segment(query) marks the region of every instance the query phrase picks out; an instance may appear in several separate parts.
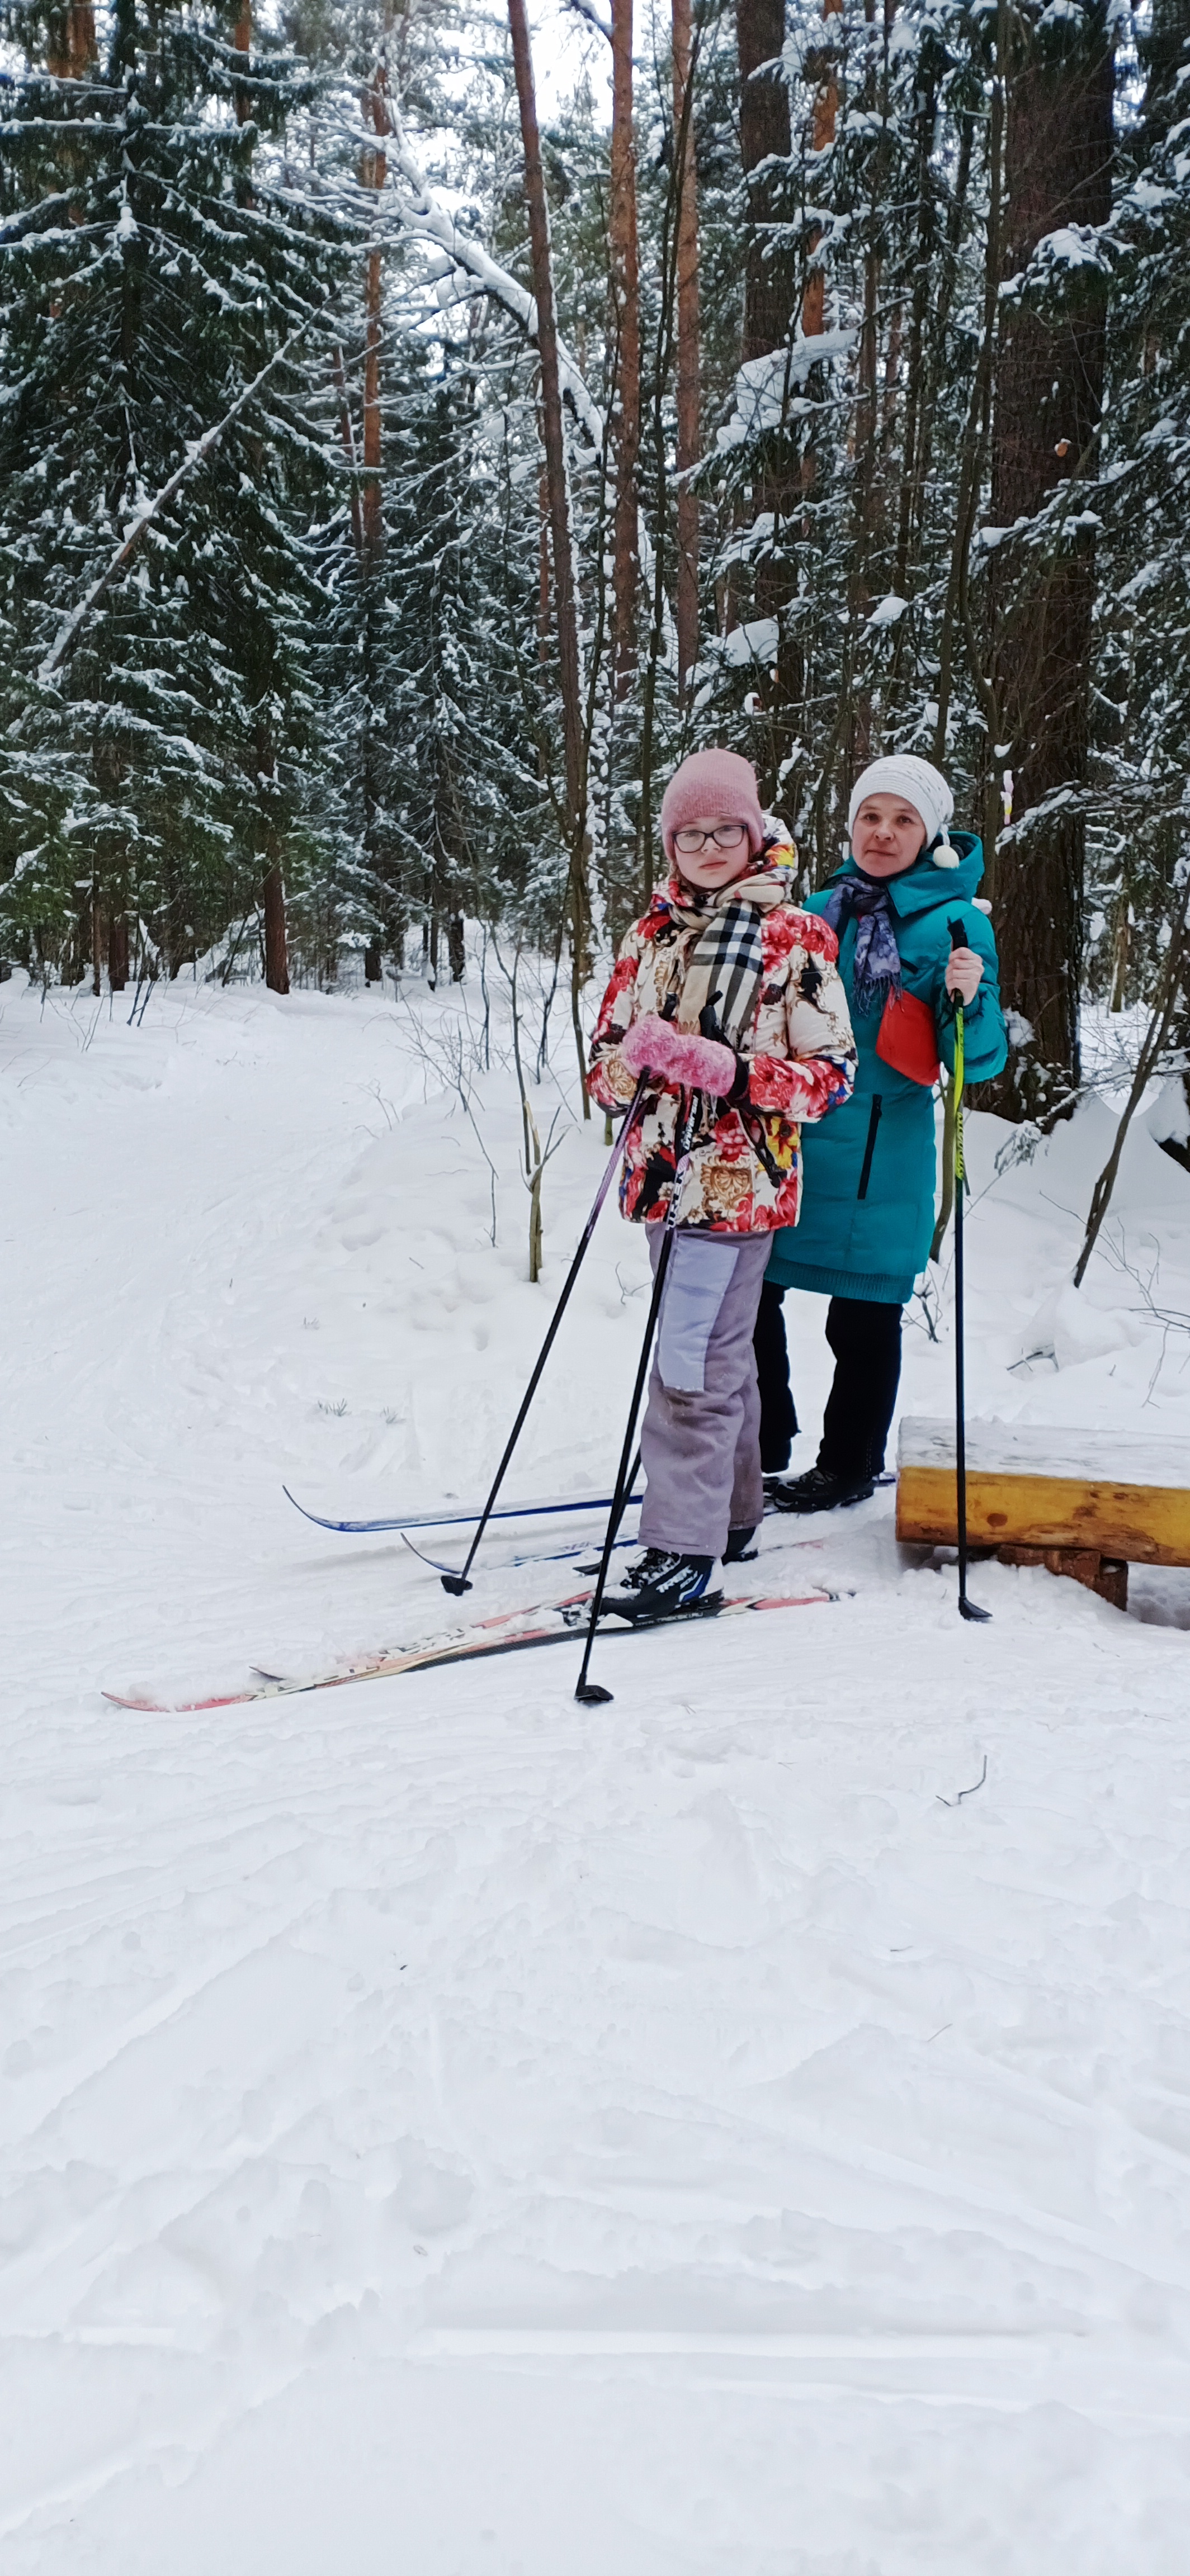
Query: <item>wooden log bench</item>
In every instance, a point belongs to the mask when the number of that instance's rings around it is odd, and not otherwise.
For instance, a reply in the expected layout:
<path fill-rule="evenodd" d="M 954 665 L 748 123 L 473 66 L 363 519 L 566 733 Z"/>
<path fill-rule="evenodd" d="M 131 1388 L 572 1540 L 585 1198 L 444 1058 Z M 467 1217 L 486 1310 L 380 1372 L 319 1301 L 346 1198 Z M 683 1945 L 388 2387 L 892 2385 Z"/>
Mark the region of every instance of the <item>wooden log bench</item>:
<path fill-rule="evenodd" d="M 967 1427 L 967 1520 L 970 1549 L 1014 1565 L 1042 1564 L 1085 1584 L 1119 1608 L 1126 1607 L 1129 1563 L 1190 1566 L 1190 1442 L 1173 1438 L 973 1421 Z M 958 1541 L 954 1422 L 907 1417 L 899 1430 L 896 1537 L 911 1544 L 952 1545 Z"/>

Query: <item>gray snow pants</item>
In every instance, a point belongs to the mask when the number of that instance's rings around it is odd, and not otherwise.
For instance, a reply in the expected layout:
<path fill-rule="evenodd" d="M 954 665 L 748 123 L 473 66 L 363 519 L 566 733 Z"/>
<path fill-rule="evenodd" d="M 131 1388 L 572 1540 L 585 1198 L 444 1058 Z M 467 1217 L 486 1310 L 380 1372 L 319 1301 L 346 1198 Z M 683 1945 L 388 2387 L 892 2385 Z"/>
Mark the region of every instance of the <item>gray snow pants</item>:
<path fill-rule="evenodd" d="M 639 1525 L 643 1544 L 690 1555 L 721 1557 L 729 1529 L 755 1527 L 762 1519 L 764 1502 L 759 1443 L 760 1408 L 752 1336 L 771 1245 L 770 1235 L 722 1236 L 678 1229 L 674 1237 L 662 1303 L 641 1443 L 647 1490 Z M 647 1227 L 654 1273 L 660 1256 L 665 1227 L 659 1221 Z"/>

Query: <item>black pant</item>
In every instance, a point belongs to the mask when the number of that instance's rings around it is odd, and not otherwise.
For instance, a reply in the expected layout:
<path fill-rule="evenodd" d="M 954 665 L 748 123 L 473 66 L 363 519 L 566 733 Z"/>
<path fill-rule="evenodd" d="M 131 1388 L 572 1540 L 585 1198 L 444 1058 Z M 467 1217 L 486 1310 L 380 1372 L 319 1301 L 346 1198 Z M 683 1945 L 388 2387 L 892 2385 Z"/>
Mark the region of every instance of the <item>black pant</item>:
<path fill-rule="evenodd" d="M 753 1339 L 761 1408 L 760 1440 L 762 1473 L 778 1473 L 789 1467 L 791 1443 L 799 1430 L 790 1386 L 788 1357 L 782 1309 L 784 1289 L 766 1280 L 762 1287 Z"/>
<path fill-rule="evenodd" d="M 827 1307 L 826 1336 L 837 1365 L 825 1412 L 817 1465 L 835 1475 L 864 1477 L 878 1475 L 884 1467 L 885 1445 L 895 1405 L 901 1365 L 901 1306 L 836 1296 Z M 754 1338 L 761 1403 L 761 1456 L 765 1473 L 789 1463 L 789 1442 L 797 1428 L 790 1387 L 781 1290 L 765 1282 Z"/>

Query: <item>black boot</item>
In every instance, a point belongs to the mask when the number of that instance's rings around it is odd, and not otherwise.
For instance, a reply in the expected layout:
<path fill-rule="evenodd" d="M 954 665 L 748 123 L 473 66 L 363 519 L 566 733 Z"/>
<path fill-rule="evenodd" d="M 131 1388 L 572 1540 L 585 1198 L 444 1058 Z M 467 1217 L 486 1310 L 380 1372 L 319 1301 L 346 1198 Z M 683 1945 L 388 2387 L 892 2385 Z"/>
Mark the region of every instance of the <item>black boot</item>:
<path fill-rule="evenodd" d="M 730 1529 L 723 1553 L 722 1561 L 725 1566 L 747 1561 L 756 1556 L 757 1551 L 750 1546 L 755 1534 L 755 1525 Z"/>
<path fill-rule="evenodd" d="M 627 1571 L 624 1592 L 605 1595 L 603 1611 L 640 1625 L 683 1616 L 713 1614 L 722 1605 L 722 1591 L 709 1592 L 708 1587 L 715 1563 L 715 1558 L 651 1549 Z"/>
<path fill-rule="evenodd" d="M 817 1466 L 788 1482 L 779 1482 L 770 1488 L 770 1497 L 775 1509 L 787 1513 L 807 1514 L 855 1504 L 871 1496 L 874 1490 L 873 1476 L 860 1474 L 840 1475 Z"/>

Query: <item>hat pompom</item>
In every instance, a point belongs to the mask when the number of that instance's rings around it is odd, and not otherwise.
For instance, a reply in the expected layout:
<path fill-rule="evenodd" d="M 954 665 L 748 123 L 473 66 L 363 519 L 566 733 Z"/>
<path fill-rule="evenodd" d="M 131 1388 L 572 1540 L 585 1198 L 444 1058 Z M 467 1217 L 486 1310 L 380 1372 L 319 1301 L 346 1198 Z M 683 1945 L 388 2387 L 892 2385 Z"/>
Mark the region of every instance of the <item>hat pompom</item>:
<path fill-rule="evenodd" d="M 949 869 L 958 867 L 960 863 L 960 855 L 950 842 L 945 825 L 940 840 L 928 854 L 935 866 Z"/>

